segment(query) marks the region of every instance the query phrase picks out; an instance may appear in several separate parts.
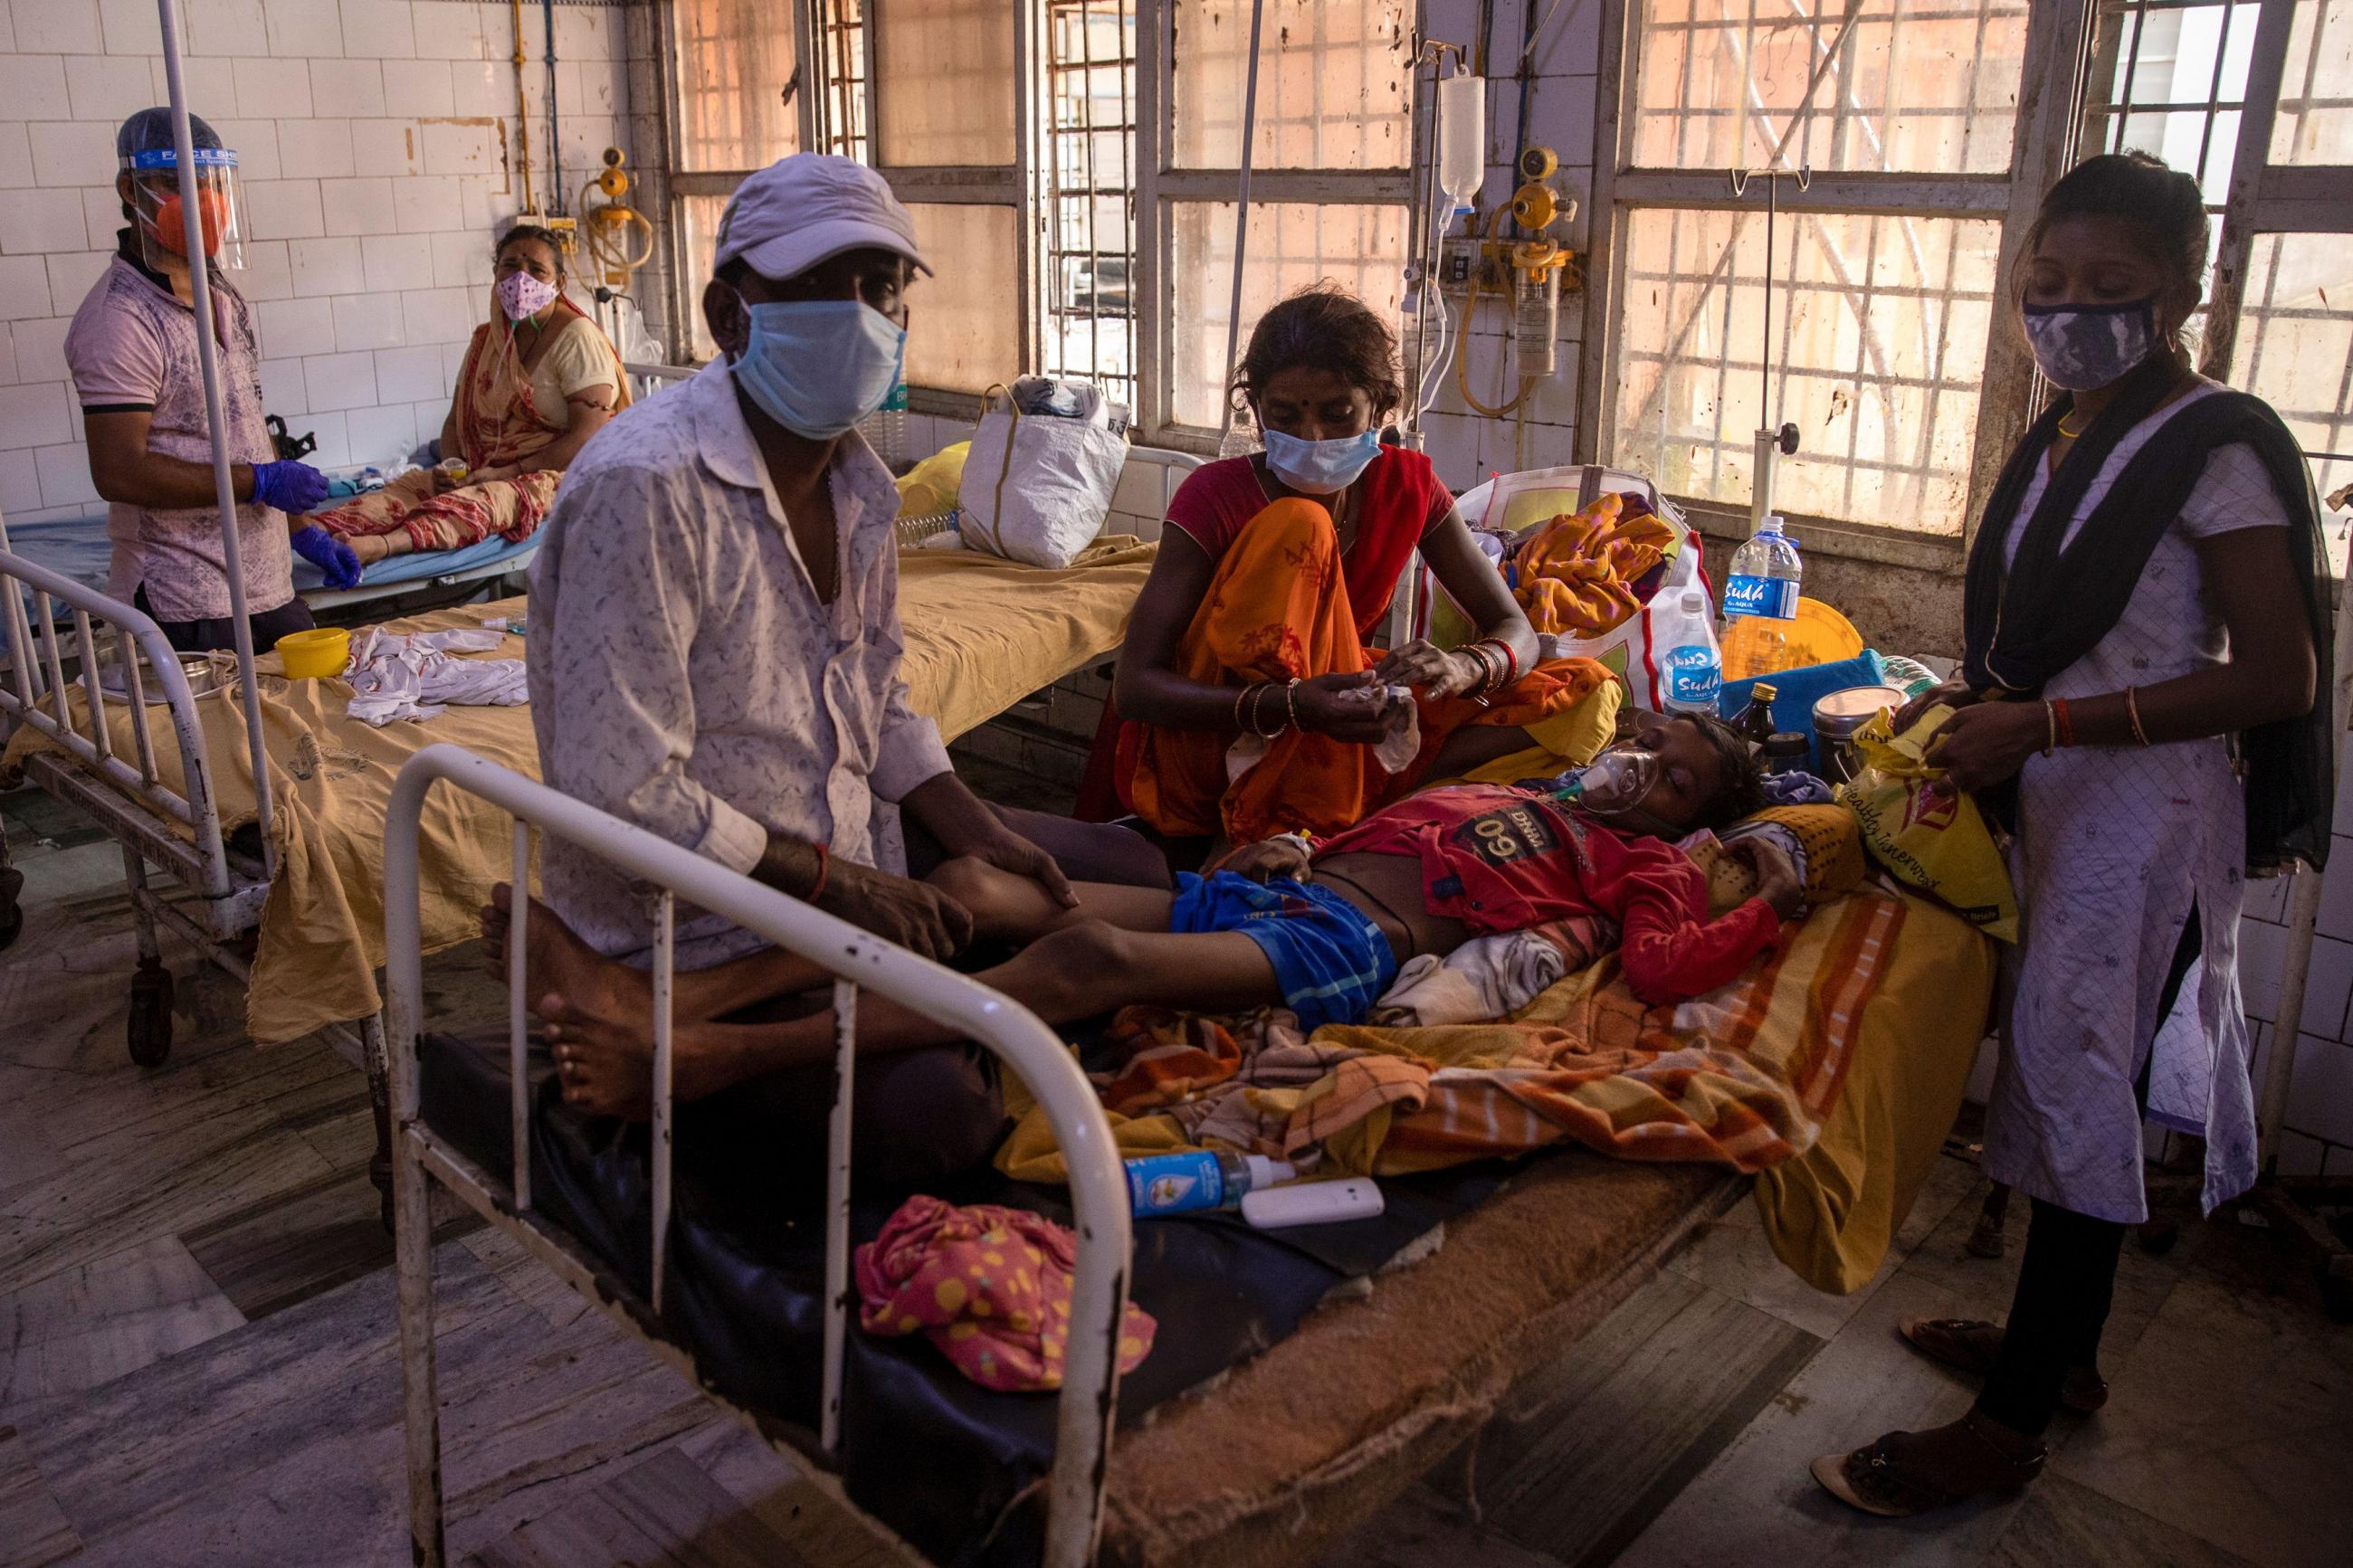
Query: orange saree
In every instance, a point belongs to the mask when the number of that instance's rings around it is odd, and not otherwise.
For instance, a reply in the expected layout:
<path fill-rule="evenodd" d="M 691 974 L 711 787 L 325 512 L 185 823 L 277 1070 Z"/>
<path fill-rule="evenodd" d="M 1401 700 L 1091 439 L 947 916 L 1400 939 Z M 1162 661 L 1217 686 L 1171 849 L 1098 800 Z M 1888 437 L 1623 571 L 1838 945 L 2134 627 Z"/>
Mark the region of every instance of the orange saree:
<path fill-rule="evenodd" d="M 1527 726 L 1567 710 L 1604 685 L 1608 672 L 1588 659 L 1545 663 L 1481 702 L 1470 697 L 1418 700 L 1420 752 L 1404 770 L 1390 775 L 1376 762 L 1373 748 L 1293 728 L 1271 740 L 1263 757 L 1230 780 L 1228 755 L 1240 731 L 1176 730 L 1133 722 L 1122 723 L 1113 774 L 1124 804 L 1155 828 L 1169 835 L 1219 836 L 1237 845 L 1291 830 L 1335 833 L 1415 787 L 1450 735 L 1467 725 Z M 1179 644 L 1178 674 L 1201 684 L 1233 687 L 1368 669 L 1377 662 L 1361 639 L 1343 574 L 1339 543 L 1328 510 L 1309 500 L 1287 498 L 1269 503 L 1234 537 Z"/>

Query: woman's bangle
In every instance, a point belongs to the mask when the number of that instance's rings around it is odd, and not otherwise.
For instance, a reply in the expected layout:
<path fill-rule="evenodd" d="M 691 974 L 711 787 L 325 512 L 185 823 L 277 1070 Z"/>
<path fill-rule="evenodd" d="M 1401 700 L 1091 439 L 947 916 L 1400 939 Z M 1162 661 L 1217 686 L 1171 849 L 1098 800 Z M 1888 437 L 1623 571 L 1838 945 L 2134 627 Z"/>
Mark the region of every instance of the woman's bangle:
<path fill-rule="evenodd" d="M 1516 654 L 1507 640 L 1500 637 L 1490 637 L 1482 640 L 1495 647 L 1506 668 L 1503 684 L 1509 684 L 1516 680 L 1520 674 Z"/>
<path fill-rule="evenodd" d="M 808 843 L 818 858 L 818 873 L 813 884 L 802 896 L 803 901 L 814 904 L 826 889 L 829 871 L 829 848 L 826 843 L 813 840 Z"/>
<path fill-rule="evenodd" d="M 2052 705 L 2055 724 L 2057 742 L 2061 747 L 2073 748 L 2077 744 L 2067 701 L 2064 698 L 2052 700 Z"/>
<path fill-rule="evenodd" d="M 2050 756 L 2059 744 L 2058 721 L 2054 702 L 2047 700 L 2042 702 L 2046 718 L 2046 744 L 2039 752 L 2045 757 Z"/>
<path fill-rule="evenodd" d="M 2137 707 L 2137 687 L 2126 687 L 2126 705 L 2130 729 L 2137 743 L 2145 748 L 2150 745 L 2151 742 L 2144 727 Z"/>
<path fill-rule="evenodd" d="M 1296 692 L 1302 682 L 1302 678 L 1292 678 L 1285 686 L 1286 706 L 1286 730 L 1297 729 L 1299 724 L 1296 704 Z"/>
<path fill-rule="evenodd" d="M 1238 691 L 1231 720 L 1232 727 L 1239 731 L 1244 729 L 1243 717 L 1243 706 L 1256 688 L 1254 683 L 1247 683 Z"/>

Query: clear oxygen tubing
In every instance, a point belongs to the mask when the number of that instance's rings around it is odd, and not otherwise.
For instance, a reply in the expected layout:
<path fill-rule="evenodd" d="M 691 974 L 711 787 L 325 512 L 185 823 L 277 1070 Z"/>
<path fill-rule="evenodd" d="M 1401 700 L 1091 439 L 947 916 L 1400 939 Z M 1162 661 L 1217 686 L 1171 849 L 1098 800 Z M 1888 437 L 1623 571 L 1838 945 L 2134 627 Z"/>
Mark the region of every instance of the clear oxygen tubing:
<path fill-rule="evenodd" d="M 1238 174 L 1236 230 L 1229 322 L 1223 374 L 1231 375 L 1237 361 L 1247 242 L 1257 98 L 1260 70 L 1264 0 L 1252 0 L 1248 66 Z M 1236 415 L 1229 393 L 1221 399 L 1220 447 L 1232 430 Z"/>
<path fill-rule="evenodd" d="M 174 0 L 156 0 L 186 239 L 200 374 L 204 385 L 233 636 L 266 872 L 272 879 L 278 875 L 280 857 L 274 832 L 274 806 L 243 574 L 237 510 L 223 410 L 216 324 L 198 196 L 189 112 L 186 104 Z"/>

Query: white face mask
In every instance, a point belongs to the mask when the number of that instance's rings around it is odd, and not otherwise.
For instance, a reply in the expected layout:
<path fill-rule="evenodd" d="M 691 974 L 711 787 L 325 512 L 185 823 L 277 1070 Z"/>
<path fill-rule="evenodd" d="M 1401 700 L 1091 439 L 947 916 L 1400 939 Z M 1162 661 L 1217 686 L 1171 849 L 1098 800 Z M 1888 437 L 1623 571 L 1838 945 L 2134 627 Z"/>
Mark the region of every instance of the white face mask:
<path fill-rule="evenodd" d="M 1261 432 L 1269 468 L 1288 486 L 1307 494 L 1333 495 L 1345 489 L 1376 459 L 1381 451 L 1377 432 L 1370 429 L 1353 437 L 1311 442 L 1270 428 Z"/>

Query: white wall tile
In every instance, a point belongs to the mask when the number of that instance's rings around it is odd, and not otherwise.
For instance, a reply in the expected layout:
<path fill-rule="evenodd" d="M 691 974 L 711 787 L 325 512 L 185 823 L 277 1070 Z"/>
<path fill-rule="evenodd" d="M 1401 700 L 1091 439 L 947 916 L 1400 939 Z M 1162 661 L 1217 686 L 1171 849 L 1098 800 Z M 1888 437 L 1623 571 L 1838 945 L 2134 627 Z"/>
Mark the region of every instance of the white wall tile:
<path fill-rule="evenodd" d="M 609 60 L 617 55 L 612 15 L 601 9 L 580 8 L 559 8 L 555 14 L 555 45 L 559 64 L 565 59 Z"/>
<path fill-rule="evenodd" d="M 336 118 L 287 119 L 280 121 L 280 153 L 281 172 L 288 178 L 324 178 L 351 177 L 353 172 L 350 120 Z"/>
<path fill-rule="evenodd" d="M 470 342 L 471 328 L 470 324 L 465 334 L 441 343 L 445 391 L 454 391 Z"/>
<path fill-rule="evenodd" d="M 290 242 L 277 240 L 249 240 L 243 246 L 245 267 L 236 277 L 236 286 L 250 302 L 294 297 L 288 247 Z"/>
<path fill-rule="evenodd" d="M 417 445 L 420 435 L 412 407 L 406 402 L 350 410 L 345 416 L 353 462 L 385 464 L 404 458 Z"/>
<path fill-rule="evenodd" d="M 422 125 L 426 173 L 437 175 L 486 175 L 503 173 L 501 153 L 502 141 L 496 125 L 453 121 Z"/>
<path fill-rule="evenodd" d="M 312 59 L 309 67 L 314 113 L 353 118 L 380 117 L 385 113 L 383 70 L 376 59 Z"/>
<path fill-rule="evenodd" d="M 382 59 L 405 58 L 416 54 L 415 29 L 409 0 L 343 0 L 340 5 L 344 53 L 354 58 L 365 57 Z M 436 11 L 443 8 L 437 4 L 427 8 Z M 332 0 L 318 0 L 322 6 Z"/>
<path fill-rule="evenodd" d="M 395 225 L 399 231 L 430 236 L 438 231 L 456 230 L 461 226 L 460 187 L 457 177 L 417 175 L 395 181 L 393 187 L 393 210 Z"/>
<path fill-rule="evenodd" d="M 319 183 L 315 178 L 255 183 L 244 186 L 247 219 L 251 237 L 269 239 L 294 239 L 318 237 L 324 233 L 320 204 Z"/>
<path fill-rule="evenodd" d="M 16 323 L 0 321 L 0 385 L 14 385 L 23 379 L 17 374 L 13 335 Z"/>
<path fill-rule="evenodd" d="M 12 120 L 62 120 L 72 116 L 64 60 L 51 55 L 0 55 L 0 105 L 5 105 L 5 117 Z M 140 67 L 141 80 L 145 81 L 144 64 Z"/>
<path fill-rule="evenodd" d="M 448 117 L 454 114 L 452 68 L 448 61 L 427 60 L 386 60 L 382 67 L 385 111 L 395 116 Z"/>
<path fill-rule="evenodd" d="M 515 99 L 512 64 L 501 61 L 458 61 L 449 66 L 452 94 L 450 114 L 475 117 L 506 114 L 513 110 Z"/>
<path fill-rule="evenodd" d="M 46 318 L 53 315 L 44 258 L 35 256 L 20 257 L 0 256 L 0 320 L 16 321 Z M 68 310 L 79 305 L 79 299 L 68 303 Z"/>
<path fill-rule="evenodd" d="M 2283 1123 L 2298 1131 L 2341 1143 L 2353 1143 L 2353 1047 L 2307 1034 L 2300 1038 Z"/>
<path fill-rule="evenodd" d="M 2303 1032 L 2334 1039 L 2342 1038 L 2348 1002 L 2353 1002 L 2353 943 L 2316 935 L 2308 973 L 2301 1027 Z"/>
<path fill-rule="evenodd" d="M 90 474 L 86 446 L 78 443 L 39 447 L 34 452 L 44 507 L 56 508 L 87 507 L 100 500 Z"/>
<path fill-rule="evenodd" d="M 461 227 L 488 233 L 492 224 L 491 186 L 490 177 L 481 175 L 467 175 L 459 178 L 461 210 Z"/>
<path fill-rule="evenodd" d="M 224 58 L 192 57 L 183 59 L 183 84 L 186 100 L 193 113 L 216 124 L 218 120 L 235 113 L 235 85 L 234 62 Z M 140 107 L 168 104 L 170 98 L 168 77 L 160 56 L 149 60 L 150 81 L 148 97 Z"/>
<path fill-rule="evenodd" d="M 35 122 L 26 127 L 37 184 L 69 187 L 111 184 L 118 170 L 112 125 L 64 122 Z"/>
<path fill-rule="evenodd" d="M 391 180 L 382 177 L 328 179 L 321 181 L 322 219 L 328 235 L 385 235 L 395 231 Z"/>
<path fill-rule="evenodd" d="M 287 242 L 293 294 L 298 297 L 311 298 L 361 292 L 365 289 L 363 242 L 356 237 L 339 237 L 299 239 Z"/>
<path fill-rule="evenodd" d="M 492 263 L 488 237 L 470 231 L 441 232 L 429 237 L 434 261 L 432 281 L 436 287 L 459 288 L 487 284 L 491 278 Z"/>
<path fill-rule="evenodd" d="M 22 122 L 0 121 L 0 189 L 27 188 L 37 182 L 26 126 Z"/>
<path fill-rule="evenodd" d="M 16 254 L 85 249 L 89 240 L 81 193 L 69 188 L 40 188 L 23 191 L 8 202 L 5 218 L 0 220 L 0 253 Z"/>
<path fill-rule="evenodd" d="M 2332 847 L 2330 870 L 2324 879 L 2316 928 L 2325 934 L 2343 939 L 2353 939 L 2353 864 L 2348 864 L 2343 854 L 2346 846 L 2352 841 L 2338 834 Z M 2261 883 L 2248 883 L 2250 914 L 2253 910 L 2254 890 Z M 2291 885 L 2287 878 L 2268 879 L 2279 883 L 2284 890 Z"/>
<path fill-rule="evenodd" d="M 312 98 L 308 71 L 298 63 L 291 64 L 267 58 L 241 58 L 232 61 L 234 84 L 238 115 L 249 118 L 305 119 L 313 115 Z"/>
<path fill-rule="evenodd" d="M 353 174 L 360 176 L 396 176 L 396 190 L 409 177 L 420 175 L 422 167 L 418 130 L 416 121 L 402 119 L 364 119 L 353 121 Z"/>
<path fill-rule="evenodd" d="M 2278 1173 L 2287 1176 L 2310 1176 L 2322 1174 L 2328 1146 L 2318 1141 L 2283 1126 L 2280 1135 L 2278 1152 Z"/>
<path fill-rule="evenodd" d="M 446 396 L 450 386 L 443 368 L 441 344 L 380 350 L 375 356 L 375 373 L 379 397 L 386 402 L 417 402 Z"/>
<path fill-rule="evenodd" d="M 338 357 L 353 352 L 396 348 L 405 342 L 398 296 L 372 293 L 343 296 L 332 301 Z"/>
<path fill-rule="evenodd" d="M 261 360 L 258 366 L 265 408 L 269 413 L 290 417 L 308 411 L 307 391 L 301 359 L 290 357 Z"/>
<path fill-rule="evenodd" d="M 37 0 L 14 5 L 16 49 L 33 54 L 99 54 L 105 48 L 98 0 Z"/>
<path fill-rule="evenodd" d="M 412 343 L 464 342 L 484 309 L 471 290 L 457 288 L 404 290 L 401 300 L 407 337 Z"/>
<path fill-rule="evenodd" d="M 73 432 L 67 385 L 57 381 L 0 387 L 0 448 L 25 449 L 67 441 Z"/>
<path fill-rule="evenodd" d="M 430 237 L 420 235 L 394 235 L 373 237 L 365 242 L 363 252 L 366 289 L 369 293 L 387 296 L 402 290 L 433 285 L 433 249 Z"/>
<path fill-rule="evenodd" d="M 2248 880 L 2244 885 L 2243 913 L 2245 919 L 2277 924 L 2284 922 L 2286 907 L 2292 886 L 2292 879 L 2284 876 Z"/>
<path fill-rule="evenodd" d="M 35 456 L 31 449 L 0 449 L 0 510 L 20 518 L 26 512 L 39 509 L 42 505 Z"/>
<path fill-rule="evenodd" d="M 16 380 L 24 383 L 66 381 L 70 375 L 64 351 L 64 342 L 71 318 L 51 317 L 14 322 L 12 331 L 16 362 Z"/>
<path fill-rule="evenodd" d="M 79 250 L 67 253 L 52 253 L 46 258 L 51 310 L 44 314 L 69 316 L 75 311 L 111 263 L 111 253 Z"/>
<path fill-rule="evenodd" d="M 421 58 L 470 61 L 485 58 L 481 15 L 474 5 L 460 4 L 433 4 L 422 7 L 417 12 L 415 31 L 416 53 Z"/>
<path fill-rule="evenodd" d="M 260 0 L 180 0 L 180 7 L 186 25 L 183 38 L 184 50 L 209 56 L 267 59 L 270 51 Z"/>
<path fill-rule="evenodd" d="M 268 52 L 286 59 L 297 57 L 338 58 L 344 52 L 339 7 L 329 0 L 262 0 L 268 32 Z"/>
<path fill-rule="evenodd" d="M 211 121 L 226 145 L 237 153 L 240 183 L 283 178 L 278 150 L 276 121 L 266 119 L 218 119 Z"/>
<path fill-rule="evenodd" d="M 157 8 L 152 0 L 100 0 L 104 47 L 111 55 L 159 56 L 162 48 L 161 35 Z M 185 50 L 189 41 L 184 37 L 182 42 Z"/>
<path fill-rule="evenodd" d="M 311 407 L 321 412 L 374 406 L 377 399 L 373 353 L 362 352 L 305 356 L 303 363 L 306 386 Z"/>
<path fill-rule="evenodd" d="M 335 411 L 308 413 L 299 426 L 289 423 L 295 435 L 310 434 L 316 437 L 318 447 L 307 461 L 322 468 L 349 466 L 351 459 L 344 413 Z"/>
<path fill-rule="evenodd" d="M 290 358 L 331 353 L 335 346 L 332 307 L 329 300 L 319 298 L 262 302 L 256 308 L 260 353 L 266 358 Z"/>

